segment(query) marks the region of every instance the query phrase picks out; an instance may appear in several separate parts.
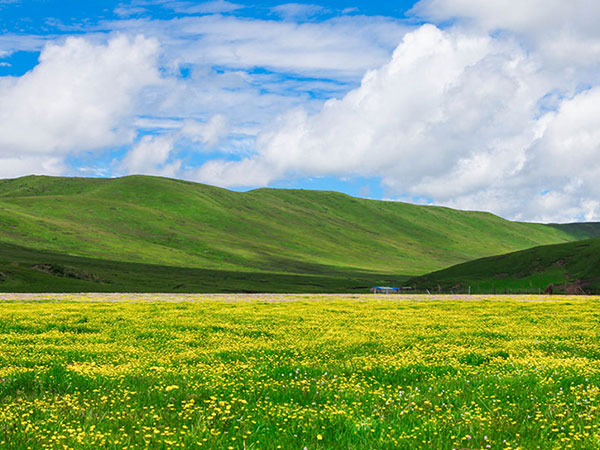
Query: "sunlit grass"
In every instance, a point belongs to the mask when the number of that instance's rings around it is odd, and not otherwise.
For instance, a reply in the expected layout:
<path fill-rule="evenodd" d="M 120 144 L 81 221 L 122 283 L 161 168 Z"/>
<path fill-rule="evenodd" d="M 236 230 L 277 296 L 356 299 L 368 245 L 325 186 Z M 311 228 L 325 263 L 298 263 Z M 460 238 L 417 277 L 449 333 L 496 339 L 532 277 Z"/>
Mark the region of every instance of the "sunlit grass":
<path fill-rule="evenodd" d="M 148 297 L 122 296 L 116 301 L 78 301 L 76 294 L 42 301 L 7 301 L 0 304 L 0 448 L 21 449 L 172 448 L 257 449 L 350 448 L 391 449 L 514 448 L 531 449 L 600 448 L 600 381 L 600 298 L 562 298 L 530 297 L 525 301 L 506 297 L 499 301 L 398 299 L 378 297 L 295 296 L 293 302 L 284 297 L 227 297 L 225 302 L 214 297 L 186 297 L 184 302 L 148 301 Z"/>

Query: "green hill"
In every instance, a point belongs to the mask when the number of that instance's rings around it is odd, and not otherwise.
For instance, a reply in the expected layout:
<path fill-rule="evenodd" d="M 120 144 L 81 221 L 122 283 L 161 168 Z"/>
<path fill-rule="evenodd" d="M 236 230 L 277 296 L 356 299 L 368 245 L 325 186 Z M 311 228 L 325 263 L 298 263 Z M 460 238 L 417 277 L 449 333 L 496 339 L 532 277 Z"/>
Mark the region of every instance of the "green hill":
<path fill-rule="evenodd" d="M 435 292 L 438 288 L 445 292 L 468 292 L 470 287 L 472 293 L 532 293 L 549 291 L 556 293 L 578 294 L 583 293 L 600 293 L 600 237 L 576 242 L 535 247 L 531 249 L 471 261 L 407 281 L 408 284 L 416 286 L 420 290 L 428 289 Z"/>
<path fill-rule="evenodd" d="M 133 263 L 164 268 L 203 269 L 191 277 L 210 278 L 208 273 L 235 274 L 249 280 L 261 274 L 316 276 L 329 281 L 319 286 L 327 290 L 344 290 L 344 277 L 356 280 L 356 286 L 375 280 L 400 280 L 473 259 L 528 248 L 542 244 L 559 243 L 597 235 L 600 228 L 593 224 L 574 227 L 511 222 L 488 213 L 458 211 L 446 208 L 359 199 L 335 192 L 296 190 L 262 189 L 241 193 L 195 183 L 155 177 L 135 176 L 111 179 L 65 178 L 29 176 L 17 179 L 0 180 L 0 244 L 12 246 L 13 259 L 20 253 L 23 262 L 5 260 L 0 267 L 5 281 L 0 282 L 0 290 L 17 289 L 17 280 L 26 276 L 13 268 L 49 264 L 57 258 L 74 258 L 61 264 L 77 271 L 80 265 L 87 267 L 81 258 L 107 267 L 119 263 Z M 108 277 L 113 284 L 126 279 L 125 272 L 141 268 L 122 266 Z M 212 281 L 203 290 L 227 290 L 221 278 L 212 274 Z M 144 290 L 143 281 L 133 279 L 123 283 L 123 290 Z M 289 280 L 272 286 L 293 291 L 304 290 L 298 283 Z M 57 290 L 66 289 L 66 276 L 53 275 Z M 153 285 L 154 290 L 172 290 L 173 284 Z M 273 290 L 268 281 L 255 290 Z M 26 282 L 18 290 L 28 290 Z M 93 277 L 84 283 L 95 283 Z"/>
<path fill-rule="evenodd" d="M 556 224 L 549 224 L 547 225 L 566 232 L 572 236 L 580 240 L 596 237 L 600 237 L 600 222 L 589 222 L 585 223 L 578 223 Z"/>

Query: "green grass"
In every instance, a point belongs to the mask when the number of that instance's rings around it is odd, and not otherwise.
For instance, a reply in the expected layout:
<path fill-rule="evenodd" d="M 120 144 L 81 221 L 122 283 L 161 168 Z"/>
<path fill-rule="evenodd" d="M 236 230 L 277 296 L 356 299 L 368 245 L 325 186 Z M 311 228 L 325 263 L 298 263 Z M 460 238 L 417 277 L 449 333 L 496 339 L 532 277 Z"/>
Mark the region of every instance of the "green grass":
<path fill-rule="evenodd" d="M 568 232 L 570 235 L 574 236 L 577 240 L 581 240 L 596 237 L 600 237 L 600 222 L 587 222 L 583 223 L 578 223 L 556 224 L 547 224 L 550 226 L 560 230 Z"/>
<path fill-rule="evenodd" d="M 554 293 L 566 292 L 573 293 L 600 293 L 600 237 L 575 242 L 537 247 L 522 251 L 477 260 L 461 264 L 407 281 L 408 284 L 415 285 L 421 290 L 426 288 L 437 292 L 438 284 L 443 292 L 466 292 L 471 287 L 472 293 L 528 293 L 543 292 L 551 284 Z"/>
<path fill-rule="evenodd" d="M 591 449 L 600 448 L 600 379 L 599 300 L 574 298 L 489 301 L 411 301 L 367 296 L 352 298 L 298 296 L 271 303 L 267 297 L 171 302 L 123 296 L 121 302 L 99 296 L 93 302 L 77 302 L 77 296 L 64 296 L 45 301 L 0 301 L 0 448 L 15 450 L 42 449 L 230 449 L 439 449 Z"/>
<path fill-rule="evenodd" d="M 275 278 L 281 275 L 326 276 L 371 279 L 394 274 L 396 279 L 422 274 L 476 258 L 528 248 L 542 244 L 566 242 L 598 233 L 600 228 L 595 225 L 574 229 L 557 226 L 511 222 L 487 213 L 458 211 L 446 208 L 359 199 L 335 192 L 295 190 L 262 189 L 241 193 L 184 181 L 153 177 L 135 176 L 112 179 L 61 178 L 32 176 L 11 180 L 0 180 L 0 243 L 19 246 L 24 251 L 97 259 L 102 267 L 115 261 L 165 267 L 204 269 L 193 276 L 212 273 L 238 273 L 247 278 L 250 290 L 255 289 L 254 279 L 270 273 Z M 143 290 L 146 281 L 159 291 L 171 290 L 173 283 L 159 283 L 147 278 L 135 285 L 124 279 L 120 282 L 117 269 L 111 280 L 129 290 Z M 50 284 L 53 289 L 71 290 L 64 277 L 59 277 Z M 222 290 L 229 287 L 220 285 L 220 277 L 198 282 Z M 12 283 L 0 282 L 0 291 L 26 284 L 23 278 Z M 10 261 L 0 269 L 10 279 L 21 272 L 11 269 Z M 291 291 L 303 290 L 304 286 L 287 283 Z M 53 262 L 45 258 L 32 264 Z M 75 270 L 86 271 L 84 267 L 74 266 Z M 77 264 L 76 259 L 64 264 Z"/>
<path fill-rule="evenodd" d="M 0 289 L 5 292 L 207 292 L 362 292 L 375 285 L 386 285 L 402 283 L 407 278 L 393 274 L 377 273 L 354 270 L 336 270 L 330 267 L 313 266 L 312 273 L 295 274 L 239 271 L 166 266 L 105 260 L 67 255 L 56 252 L 33 250 L 9 244 L 0 243 Z"/>

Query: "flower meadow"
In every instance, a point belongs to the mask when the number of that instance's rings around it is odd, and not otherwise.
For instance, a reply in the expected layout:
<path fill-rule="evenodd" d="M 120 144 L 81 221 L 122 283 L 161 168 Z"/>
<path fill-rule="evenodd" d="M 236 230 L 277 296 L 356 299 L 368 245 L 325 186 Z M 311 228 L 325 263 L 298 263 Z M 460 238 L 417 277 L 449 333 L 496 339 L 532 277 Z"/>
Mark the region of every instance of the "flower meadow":
<path fill-rule="evenodd" d="M 455 297 L 340 295 L 306 296 L 228 295 L 221 296 L 163 295 L 5 295 L 0 303 L 0 448 L 15 449 L 572 449 L 600 449 L 600 297 Z"/>

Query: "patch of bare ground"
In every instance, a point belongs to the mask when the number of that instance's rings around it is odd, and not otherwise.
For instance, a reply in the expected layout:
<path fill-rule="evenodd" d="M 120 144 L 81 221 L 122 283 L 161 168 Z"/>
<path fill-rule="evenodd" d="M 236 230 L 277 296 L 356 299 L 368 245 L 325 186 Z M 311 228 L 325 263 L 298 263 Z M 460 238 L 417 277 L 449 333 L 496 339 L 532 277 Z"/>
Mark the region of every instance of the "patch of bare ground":
<path fill-rule="evenodd" d="M 586 284 L 581 280 L 577 280 L 576 282 L 570 283 L 565 284 L 565 288 L 564 290 L 566 295 L 585 295 L 585 286 Z"/>
<path fill-rule="evenodd" d="M 55 264 L 37 264 L 32 266 L 32 268 L 45 273 L 57 276 L 77 279 L 98 282 L 104 282 L 101 278 L 95 274 L 80 270 L 68 267 Z"/>

